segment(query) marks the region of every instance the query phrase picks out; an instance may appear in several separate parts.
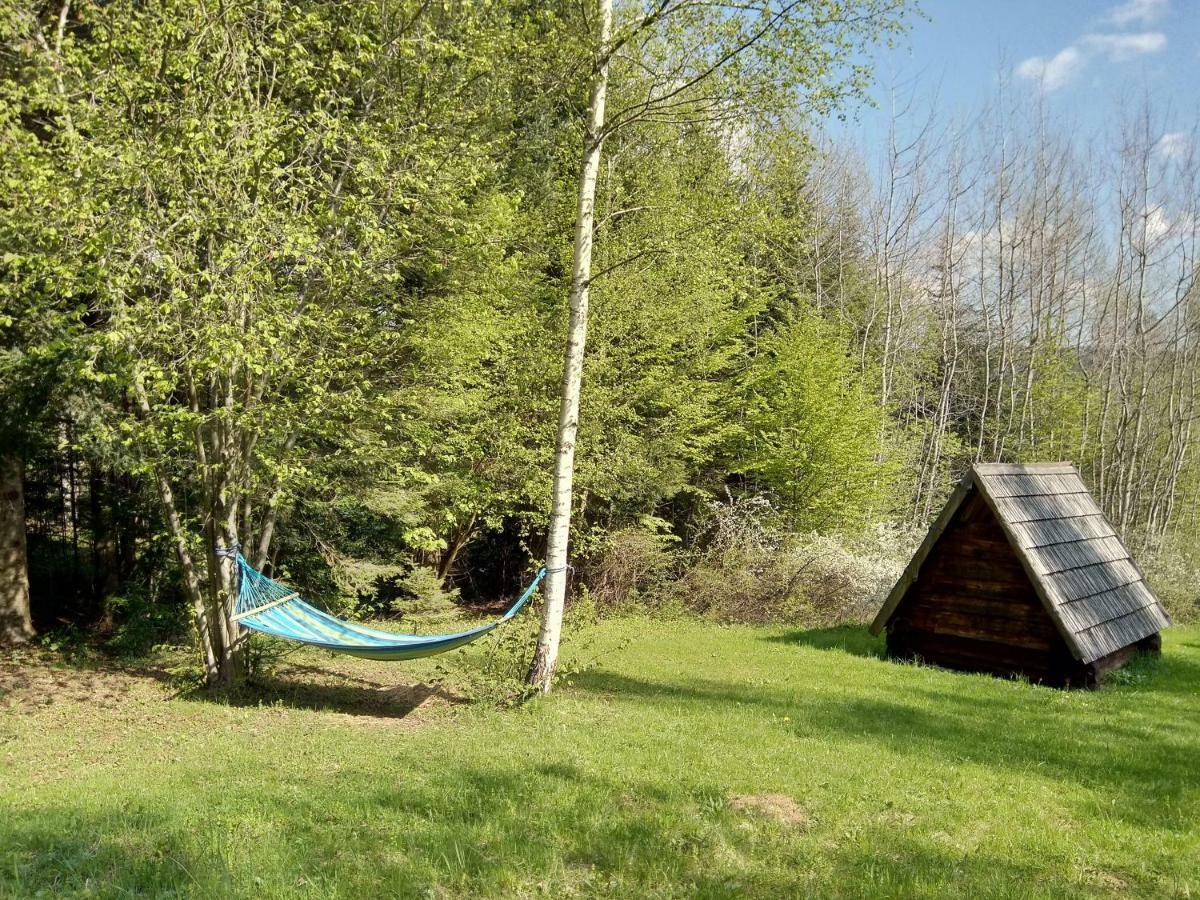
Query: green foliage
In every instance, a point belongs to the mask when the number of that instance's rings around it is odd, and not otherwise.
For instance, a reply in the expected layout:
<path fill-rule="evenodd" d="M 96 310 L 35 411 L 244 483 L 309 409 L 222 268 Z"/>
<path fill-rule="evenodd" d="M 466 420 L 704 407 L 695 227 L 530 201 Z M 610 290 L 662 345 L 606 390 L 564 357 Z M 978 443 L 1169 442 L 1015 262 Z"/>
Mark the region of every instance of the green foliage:
<path fill-rule="evenodd" d="M 298 649 L 296 643 L 257 633 L 247 634 L 247 643 L 245 664 L 247 677 L 251 683 L 268 679 L 275 675 L 282 663 Z"/>
<path fill-rule="evenodd" d="M 642 605 L 660 615 L 663 609 L 682 609 L 725 623 L 782 623 L 812 627 L 864 621 L 875 613 L 901 572 L 918 537 L 883 525 L 855 535 L 789 532 L 785 517 L 763 496 L 728 497 L 726 501 L 707 504 L 688 549 L 674 554 L 672 578 L 653 583 Z"/>
<path fill-rule="evenodd" d="M 34 639 L 37 645 L 49 652 L 57 655 L 69 663 L 84 662 L 92 656 L 87 630 L 75 625 L 70 625 L 37 635 Z"/>
<path fill-rule="evenodd" d="M 415 615 L 427 620 L 431 617 L 443 618 L 449 613 L 453 613 L 460 598 L 460 591 L 455 588 L 447 590 L 443 581 L 432 570 L 422 567 L 416 567 L 397 580 L 398 586 L 403 593 L 401 597 L 392 601 L 391 606 L 393 610 L 404 614 L 406 618 Z"/>
<path fill-rule="evenodd" d="M 1177 533 L 1172 535 L 1164 542 L 1146 554 L 1142 564 L 1148 581 L 1167 609 L 1173 620 L 1178 623 L 1200 623 L 1200 588 L 1194 574 L 1200 570 L 1200 548 L 1190 531 L 1182 529 Z"/>
<path fill-rule="evenodd" d="M 156 596 L 141 585 L 132 585 L 125 593 L 105 598 L 105 618 L 113 623 L 112 631 L 104 643 L 105 651 L 117 657 L 132 659 L 146 656 L 159 644 L 183 644 L 188 636 L 188 622 L 183 609 L 178 603 L 169 602 L 173 597 Z"/>
<path fill-rule="evenodd" d="M 211 613 L 229 587 L 206 568 L 211 543 L 238 539 L 251 555 L 270 526 L 273 571 L 336 611 L 451 610 L 454 582 L 483 536 L 508 542 L 511 555 L 538 557 L 546 524 L 572 244 L 571 233 L 591 31 L 577 6 L 273 3 L 258 8 L 119 2 L 70 5 L 60 35 L 56 12 L 12 3 L 1 34 L 5 62 L 0 137 L 9 160 L 0 236 L 5 244 L 0 382 L 7 421 L 30 424 L 30 408 L 70 420 L 88 465 L 135 484 L 125 495 L 157 549 L 169 529 L 195 561 Z M 804 329 L 791 323 L 809 288 L 791 252 L 813 235 L 818 206 L 796 193 L 810 159 L 807 123 L 864 92 L 867 69 L 842 62 L 902 25 L 898 1 L 837 2 L 779 17 L 754 47 L 652 111 L 641 101 L 662 88 L 654 70 L 696 77 L 762 26 L 754 14 L 684 4 L 646 32 L 633 5 L 617 11 L 623 50 L 613 59 L 612 121 L 598 187 L 592 323 L 581 414 L 575 554 L 602 604 L 662 586 L 694 514 L 726 481 L 777 494 L 790 527 L 854 528 L 886 505 L 895 475 L 868 453 L 866 433 L 891 436 L 883 415 L 857 394 L 869 386 L 834 349 L 847 338 L 816 309 Z M 169 486 L 179 522 L 143 507 Z M 631 578 L 614 563 L 637 545 L 647 568 Z M 790 439 L 784 421 L 815 437 L 803 446 Z M 766 162 L 749 130 L 772 135 Z M 836 412 L 812 398 L 837 396 Z"/>
<path fill-rule="evenodd" d="M 489 707 L 512 707 L 530 698 L 534 692 L 525 679 L 538 628 L 536 615 L 525 615 L 512 621 L 480 642 L 448 659 L 436 658 L 431 683 L 474 703 Z"/>
<path fill-rule="evenodd" d="M 45 443 L 54 416 L 76 384 L 81 352 L 80 339 L 90 285 L 90 271 L 72 264 L 70 222 L 64 215 L 75 199 L 74 185 L 64 176 L 48 133 L 61 112 L 62 101 L 51 89 L 50 62 L 27 40 L 31 14 L 23 5 L 0 4 L 0 60 L 5 76 L 0 78 L 0 156 L 5 160 L 0 193 L 0 447 L 26 452 L 31 444 Z"/>
<path fill-rule="evenodd" d="M 578 462 L 576 480 L 587 499 L 585 514 L 592 522 L 631 522 L 653 511 L 658 504 L 686 490 L 695 473 L 710 460 L 731 431 L 728 378 L 740 350 L 748 311 L 743 267 L 732 235 L 739 202 L 720 145 L 701 133 L 673 143 L 670 155 L 661 152 L 670 135 L 651 132 L 655 142 L 635 141 L 609 150 L 625 164 L 602 179 L 599 191 L 605 202 L 598 212 L 603 243 L 598 247 L 587 373 L 581 399 L 581 440 L 590 450 Z M 622 210 L 644 207 L 638 214 L 622 215 Z"/>
<path fill-rule="evenodd" d="M 802 530 L 857 528 L 873 514 L 888 508 L 894 475 L 890 462 L 879 459 L 879 437 L 890 429 L 886 412 L 881 409 L 848 353 L 846 338 L 837 328 L 815 316 L 802 314 L 759 339 L 753 356 L 740 381 L 745 400 L 744 437 L 735 454 L 735 468 L 775 494 L 791 527 Z"/>
<path fill-rule="evenodd" d="M 629 604 L 653 602 L 657 608 L 666 592 L 666 587 L 677 575 L 682 559 L 680 551 L 681 539 L 672 532 L 670 523 L 654 517 L 647 517 L 635 525 L 606 534 L 603 547 L 597 547 L 587 571 L 586 587 L 580 590 L 582 595 L 605 610 L 620 609 Z"/>

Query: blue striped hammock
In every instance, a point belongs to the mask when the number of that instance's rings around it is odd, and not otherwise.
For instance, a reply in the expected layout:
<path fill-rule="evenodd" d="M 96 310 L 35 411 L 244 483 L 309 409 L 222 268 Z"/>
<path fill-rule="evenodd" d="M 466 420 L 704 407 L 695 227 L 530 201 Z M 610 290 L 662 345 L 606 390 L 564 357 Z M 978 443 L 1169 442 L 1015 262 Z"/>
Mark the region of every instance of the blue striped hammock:
<path fill-rule="evenodd" d="M 404 660 L 436 655 L 465 645 L 485 635 L 516 615 L 533 594 L 546 571 L 543 567 L 517 601 L 496 621 L 471 629 L 447 635 L 423 635 L 396 633 L 367 627 L 336 618 L 304 601 L 298 593 L 257 571 L 238 552 L 237 559 L 240 586 L 233 619 L 243 627 L 266 634 L 363 658 L 379 660 Z"/>

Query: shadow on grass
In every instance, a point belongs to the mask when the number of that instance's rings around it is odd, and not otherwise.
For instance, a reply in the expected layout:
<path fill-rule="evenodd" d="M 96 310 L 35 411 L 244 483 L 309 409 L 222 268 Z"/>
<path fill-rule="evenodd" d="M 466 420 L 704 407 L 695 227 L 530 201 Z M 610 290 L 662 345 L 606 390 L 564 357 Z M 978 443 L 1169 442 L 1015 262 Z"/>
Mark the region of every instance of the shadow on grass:
<path fill-rule="evenodd" d="M 914 668 L 896 665 L 869 682 L 847 681 L 842 692 L 805 691 L 801 683 L 791 690 L 698 678 L 657 682 L 599 670 L 574 676 L 575 688 L 667 707 L 694 706 L 696 715 L 709 715 L 714 704 L 760 709 L 780 721 L 796 723 L 787 728 L 798 737 L 834 742 L 867 740 L 897 757 L 913 757 L 913 765 L 960 765 L 963 761 L 1024 775 L 1034 770 L 1046 777 L 1096 790 L 1116 800 L 1112 814 L 1140 824 L 1179 831 L 1190 830 L 1200 778 L 1192 750 L 1200 740 L 1196 717 L 1168 717 L 1154 697 L 1200 690 L 1200 667 L 1169 657 L 1149 671 L 1143 684 L 1087 697 L 1005 683 L 948 673 L 934 680 L 909 681 Z"/>
<path fill-rule="evenodd" d="M 27 813 L 9 815 L 0 826 L 0 896 L 142 896 L 183 897 L 198 890 L 201 896 L 229 895 L 233 888 L 233 875 L 219 854 L 200 859 L 189 851 L 187 832 L 170 824 L 169 817 L 146 811 L 90 814 L 66 806 L 35 809 Z"/>
<path fill-rule="evenodd" d="M 350 715 L 397 719 L 406 718 L 432 701 L 453 704 L 464 702 L 460 696 L 439 687 L 421 683 L 387 683 L 345 673 L 332 673 L 315 666 L 291 664 L 283 674 L 259 676 L 235 688 L 224 690 L 197 689 L 184 695 L 188 700 L 218 703 L 241 707 L 259 707 L 264 706 L 338 713 Z"/>
<path fill-rule="evenodd" d="M 377 718 L 400 719 L 434 703 L 455 704 L 465 701 L 451 691 L 424 683 L 377 680 L 344 670 L 336 670 L 292 662 L 270 676 L 259 676 L 234 688 L 215 690 L 199 686 L 193 677 L 182 677 L 164 665 L 97 659 L 65 665 L 49 654 L 30 654 L 10 660 L 0 659 L 0 701 L 13 707 L 38 709 L 50 702 L 77 702 L 106 707 L 128 704 L 129 690 L 141 684 L 156 684 L 160 698 L 246 707 L 278 707 L 333 712 Z"/>
<path fill-rule="evenodd" d="M 35 709 L 51 703 L 76 702 L 100 706 L 113 706 L 127 702 L 128 692 L 142 684 L 155 684 L 159 690 L 168 690 L 173 682 L 173 674 L 164 666 L 141 663 L 134 664 L 105 658 L 61 657 L 51 652 L 32 649 L 0 655 L 0 702 L 13 708 Z"/>
<path fill-rule="evenodd" d="M 871 635 L 865 626 L 856 624 L 848 624 L 816 629 L 799 629 L 786 632 L 782 634 L 763 637 L 766 641 L 810 647 L 821 650 L 835 650 L 861 657 L 882 659 L 886 657 L 884 638 Z"/>

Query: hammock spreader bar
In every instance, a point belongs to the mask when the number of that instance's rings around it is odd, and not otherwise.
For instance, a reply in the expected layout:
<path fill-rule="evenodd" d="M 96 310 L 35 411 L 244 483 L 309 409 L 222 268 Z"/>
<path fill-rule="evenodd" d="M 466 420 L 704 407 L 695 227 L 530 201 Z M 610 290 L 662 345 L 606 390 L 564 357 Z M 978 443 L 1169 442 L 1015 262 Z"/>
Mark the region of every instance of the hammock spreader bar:
<path fill-rule="evenodd" d="M 297 593 L 257 571 L 238 553 L 236 559 L 239 571 L 239 589 L 234 619 L 243 627 L 267 634 L 363 658 L 379 660 L 404 660 L 436 655 L 465 645 L 481 637 L 515 616 L 533 594 L 546 572 L 544 566 L 512 606 L 496 621 L 465 631 L 444 635 L 421 635 L 397 633 L 371 628 L 336 618 L 304 601 Z"/>

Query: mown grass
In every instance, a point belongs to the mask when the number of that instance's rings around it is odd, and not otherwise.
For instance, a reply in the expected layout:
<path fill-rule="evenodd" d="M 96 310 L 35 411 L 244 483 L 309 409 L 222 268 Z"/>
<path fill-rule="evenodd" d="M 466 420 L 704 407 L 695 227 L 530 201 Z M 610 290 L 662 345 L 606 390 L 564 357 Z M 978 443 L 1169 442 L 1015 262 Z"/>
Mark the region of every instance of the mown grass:
<path fill-rule="evenodd" d="M 507 712 L 440 702 L 428 689 L 396 687 L 381 705 L 388 686 L 426 676 L 431 670 L 304 656 L 300 666 L 335 666 L 337 685 L 271 693 L 265 707 L 176 697 L 150 678 L 133 678 L 42 705 L 11 705 L 0 717 L 0 895 L 264 897 L 489 896 L 737 897 L 828 896 L 961 897 L 1194 896 L 1200 886 L 1200 628 L 1170 630 L 1161 662 L 1136 668 L 1119 684 L 1096 693 L 1074 693 L 884 662 L 879 644 L 856 629 L 803 631 L 624 620 L 604 623 L 587 642 L 599 663 L 577 674 L 553 696 Z M 778 794 L 794 801 L 793 814 L 783 817 L 755 809 L 755 798 Z M 78 673 L 54 671 L 67 685 Z"/>

